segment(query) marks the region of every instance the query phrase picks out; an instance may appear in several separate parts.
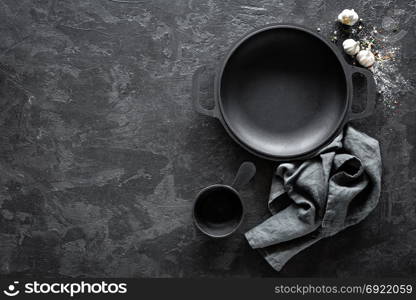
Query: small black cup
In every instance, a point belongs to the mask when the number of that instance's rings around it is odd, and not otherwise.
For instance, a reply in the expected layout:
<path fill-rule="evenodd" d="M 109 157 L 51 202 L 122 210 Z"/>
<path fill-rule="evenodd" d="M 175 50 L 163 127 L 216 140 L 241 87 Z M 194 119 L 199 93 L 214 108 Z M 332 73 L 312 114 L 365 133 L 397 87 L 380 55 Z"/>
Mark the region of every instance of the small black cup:
<path fill-rule="evenodd" d="M 202 189 L 198 194 L 194 203 L 193 214 L 195 224 L 203 233 L 211 237 L 218 238 L 225 237 L 235 232 L 242 222 L 244 213 L 244 205 L 239 194 L 238 189 L 247 184 L 253 177 L 256 171 L 255 165 L 250 162 L 244 162 L 239 169 L 232 185 L 215 184 Z"/>

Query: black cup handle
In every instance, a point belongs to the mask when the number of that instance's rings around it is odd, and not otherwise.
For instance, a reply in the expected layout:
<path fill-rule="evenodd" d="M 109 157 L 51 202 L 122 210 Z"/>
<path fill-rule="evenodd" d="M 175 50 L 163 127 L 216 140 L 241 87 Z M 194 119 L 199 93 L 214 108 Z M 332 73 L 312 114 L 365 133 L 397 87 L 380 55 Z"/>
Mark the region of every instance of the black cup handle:
<path fill-rule="evenodd" d="M 200 102 L 199 96 L 200 86 L 200 82 L 201 74 L 206 70 L 206 66 L 202 66 L 197 69 L 194 74 L 192 80 L 192 99 L 195 110 L 199 113 L 203 115 L 215 118 L 217 118 L 217 109 L 215 101 L 214 102 L 214 107 L 211 109 L 207 109 L 202 106 Z"/>
<path fill-rule="evenodd" d="M 373 113 L 375 108 L 376 96 L 376 86 L 375 81 L 373 75 L 373 73 L 366 69 L 359 67 L 357 67 L 351 66 L 351 72 L 350 77 L 351 75 L 351 78 L 354 73 L 359 73 L 363 75 L 366 79 L 367 87 L 366 85 L 367 93 L 366 106 L 364 110 L 362 112 L 354 113 L 351 110 L 349 120 L 354 120 L 361 119 L 367 117 Z"/>
<path fill-rule="evenodd" d="M 247 184 L 254 176 L 256 172 L 256 166 L 251 162 L 243 162 L 240 166 L 238 171 L 231 186 L 238 190 Z"/>

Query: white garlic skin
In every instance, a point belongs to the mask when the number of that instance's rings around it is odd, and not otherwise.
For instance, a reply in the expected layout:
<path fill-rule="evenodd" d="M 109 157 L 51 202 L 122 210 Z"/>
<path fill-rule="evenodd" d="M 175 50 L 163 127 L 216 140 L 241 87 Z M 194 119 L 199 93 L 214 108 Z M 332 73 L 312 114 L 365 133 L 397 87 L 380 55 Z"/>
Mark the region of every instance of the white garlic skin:
<path fill-rule="evenodd" d="M 354 10 L 355 9 L 344 9 L 338 16 L 338 21 L 346 25 L 352 26 L 359 20 L 359 16 L 358 15 Z"/>
<path fill-rule="evenodd" d="M 353 55 L 357 54 L 360 50 L 360 44 L 359 42 L 352 39 L 348 39 L 344 41 L 342 45 L 343 45 L 343 48 L 346 53 L 353 56 Z"/>
<path fill-rule="evenodd" d="M 375 62 L 375 57 L 373 53 L 369 50 L 363 50 L 359 51 L 356 57 L 357 60 L 362 66 L 367 67 L 367 68 L 372 66 Z"/>

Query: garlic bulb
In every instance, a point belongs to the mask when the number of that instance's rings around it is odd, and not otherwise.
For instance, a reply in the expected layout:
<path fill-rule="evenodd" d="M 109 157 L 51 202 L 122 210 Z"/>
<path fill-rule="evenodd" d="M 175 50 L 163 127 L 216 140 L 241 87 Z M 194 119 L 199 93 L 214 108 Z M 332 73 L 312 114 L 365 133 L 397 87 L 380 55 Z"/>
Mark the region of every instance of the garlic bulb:
<path fill-rule="evenodd" d="M 363 50 L 359 51 L 356 57 L 357 61 L 363 66 L 366 67 L 370 67 L 374 64 L 375 60 L 375 56 L 373 54 L 370 50 Z"/>
<path fill-rule="evenodd" d="M 359 42 L 352 39 L 348 39 L 344 41 L 342 45 L 343 45 L 343 48 L 346 53 L 353 56 L 353 55 L 357 54 L 360 50 L 360 44 Z"/>
<path fill-rule="evenodd" d="M 359 18 L 358 14 L 353 10 L 355 9 L 344 9 L 338 16 L 338 21 L 346 25 L 352 26 L 357 22 Z"/>

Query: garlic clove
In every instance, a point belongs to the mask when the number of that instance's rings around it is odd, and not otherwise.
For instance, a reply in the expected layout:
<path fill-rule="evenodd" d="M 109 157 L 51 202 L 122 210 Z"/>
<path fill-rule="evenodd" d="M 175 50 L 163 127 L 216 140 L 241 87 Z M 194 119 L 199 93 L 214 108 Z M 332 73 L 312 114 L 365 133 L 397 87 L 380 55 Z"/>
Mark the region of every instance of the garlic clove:
<path fill-rule="evenodd" d="M 363 50 L 359 51 L 356 57 L 357 60 L 362 66 L 367 67 L 367 68 L 372 66 L 375 62 L 375 57 L 373 53 L 369 50 Z"/>
<path fill-rule="evenodd" d="M 342 45 L 343 45 L 343 48 L 346 53 L 353 56 L 353 55 L 357 54 L 360 50 L 360 44 L 359 42 L 352 39 L 348 39 L 344 41 Z"/>
<path fill-rule="evenodd" d="M 359 16 L 358 15 L 354 10 L 355 9 L 344 9 L 338 16 L 338 21 L 346 25 L 352 26 L 359 20 Z"/>

